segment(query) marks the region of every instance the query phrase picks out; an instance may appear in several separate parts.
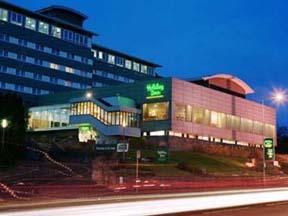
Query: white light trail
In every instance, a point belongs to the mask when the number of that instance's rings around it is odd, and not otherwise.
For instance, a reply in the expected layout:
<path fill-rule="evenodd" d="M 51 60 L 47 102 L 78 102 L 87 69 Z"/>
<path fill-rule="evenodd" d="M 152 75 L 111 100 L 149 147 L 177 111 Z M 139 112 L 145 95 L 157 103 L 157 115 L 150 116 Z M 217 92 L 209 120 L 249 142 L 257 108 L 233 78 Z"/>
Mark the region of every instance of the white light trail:
<path fill-rule="evenodd" d="M 83 215 L 88 216 L 102 215 L 109 216 L 130 216 L 155 215 L 160 214 L 180 212 L 212 209 L 232 207 L 242 206 L 246 205 L 266 203 L 284 201 L 288 201 L 288 188 L 275 188 L 273 189 L 262 189 L 230 191 L 194 193 L 194 196 L 182 197 L 186 194 L 176 194 L 174 198 L 153 200 L 124 202 L 117 203 L 88 205 L 52 208 L 25 211 L 0 213 L 0 215 L 11 216 L 53 216 L 58 215 L 81 216 Z M 138 199 L 136 195 L 134 199 Z M 167 197 L 172 195 L 170 193 Z"/>

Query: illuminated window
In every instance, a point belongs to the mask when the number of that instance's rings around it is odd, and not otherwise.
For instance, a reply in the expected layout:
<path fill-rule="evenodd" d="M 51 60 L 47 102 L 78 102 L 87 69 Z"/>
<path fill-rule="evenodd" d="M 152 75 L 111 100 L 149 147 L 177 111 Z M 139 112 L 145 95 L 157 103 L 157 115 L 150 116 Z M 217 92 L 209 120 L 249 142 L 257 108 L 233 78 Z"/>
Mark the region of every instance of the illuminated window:
<path fill-rule="evenodd" d="M 244 132 L 248 132 L 252 133 L 253 131 L 253 121 L 248 119 L 242 118 L 241 119 L 241 125 L 240 130 Z"/>
<path fill-rule="evenodd" d="M 98 51 L 98 59 L 103 59 L 104 57 L 103 52 L 102 51 Z"/>
<path fill-rule="evenodd" d="M 226 114 L 222 113 L 218 113 L 218 120 L 217 127 L 220 128 L 226 128 Z"/>
<path fill-rule="evenodd" d="M 141 72 L 147 74 L 147 66 L 145 65 L 141 65 Z"/>
<path fill-rule="evenodd" d="M 253 133 L 258 134 L 262 134 L 263 132 L 263 124 L 261 122 L 255 121 L 253 123 Z"/>
<path fill-rule="evenodd" d="M 60 105 L 56 105 L 54 106 L 29 108 L 29 126 L 27 126 L 31 129 L 41 129 L 57 127 L 64 127 L 68 125 L 69 124 L 69 120 L 70 110 L 68 105 L 64 105 L 58 106 Z"/>
<path fill-rule="evenodd" d="M 193 121 L 194 123 L 198 123 L 201 124 L 203 122 L 204 118 L 204 109 L 202 108 L 197 107 L 193 107 Z"/>
<path fill-rule="evenodd" d="M 176 109 L 175 114 L 176 120 L 185 121 L 186 111 L 186 106 L 184 105 L 176 104 L 175 109 Z"/>
<path fill-rule="evenodd" d="M 50 63 L 50 68 L 52 69 L 59 70 L 59 65 L 54 63 Z"/>
<path fill-rule="evenodd" d="M 169 103 L 167 102 L 158 102 L 160 103 L 155 103 L 143 104 L 143 119 L 144 121 L 155 120 L 164 120 L 168 119 L 168 111 Z"/>
<path fill-rule="evenodd" d="M 49 24 L 45 23 L 46 22 L 39 21 L 39 24 L 38 31 L 45 34 L 49 34 Z"/>
<path fill-rule="evenodd" d="M 211 113 L 211 111 L 207 109 L 204 109 L 204 111 L 203 124 L 208 125 L 210 125 Z"/>
<path fill-rule="evenodd" d="M 0 20 L 4 21 L 8 21 L 8 11 L 4 9 L 0 8 Z"/>
<path fill-rule="evenodd" d="M 65 72 L 70 73 L 74 73 L 74 69 L 69 67 L 65 67 Z"/>
<path fill-rule="evenodd" d="M 265 135 L 267 137 L 274 137 L 275 135 L 275 126 L 270 124 L 265 124 L 264 136 Z"/>
<path fill-rule="evenodd" d="M 232 129 L 234 130 L 238 130 L 239 132 L 240 128 L 240 117 L 234 116 L 232 116 Z"/>
<path fill-rule="evenodd" d="M 57 38 L 61 38 L 61 28 L 56 26 L 52 26 L 51 30 L 52 36 L 56 37 Z"/>
<path fill-rule="evenodd" d="M 192 106 L 188 105 L 187 104 L 186 111 L 186 121 L 187 121 L 191 122 L 192 120 Z"/>
<path fill-rule="evenodd" d="M 135 62 L 133 62 L 133 70 L 138 71 L 139 73 L 140 69 L 140 64 Z"/>
<path fill-rule="evenodd" d="M 150 136 L 164 136 L 165 135 L 165 131 L 163 130 L 159 131 L 152 131 L 150 132 Z"/>
<path fill-rule="evenodd" d="M 25 28 L 32 29 L 30 30 L 35 30 L 36 28 L 36 20 L 28 17 L 26 17 L 25 22 Z"/>
<path fill-rule="evenodd" d="M 132 68 L 132 62 L 129 60 L 125 60 L 125 68 L 130 69 Z"/>
<path fill-rule="evenodd" d="M 113 64 L 115 64 L 115 56 L 110 54 L 108 56 L 108 63 Z"/>

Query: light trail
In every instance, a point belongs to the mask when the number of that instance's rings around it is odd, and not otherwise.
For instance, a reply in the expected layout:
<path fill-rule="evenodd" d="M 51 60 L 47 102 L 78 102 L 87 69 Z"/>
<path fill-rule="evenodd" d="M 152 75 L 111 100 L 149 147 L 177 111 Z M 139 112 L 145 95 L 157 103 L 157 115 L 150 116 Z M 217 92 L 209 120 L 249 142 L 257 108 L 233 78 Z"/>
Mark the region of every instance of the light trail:
<path fill-rule="evenodd" d="M 284 201 L 288 201 L 288 188 L 275 188 L 271 189 L 263 189 L 243 190 L 231 191 L 211 192 L 193 193 L 193 195 L 186 194 L 164 195 L 158 195 L 163 199 L 153 199 L 142 201 L 137 201 L 103 204 L 83 205 L 79 206 L 59 207 L 24 211 L 0 213 L 0 215 L 11 216 L 52 216 L 59 215 L 80 216 L 84 215 L 89 216 L 99 215 L 112 216 L 116 215 L 121 216 L 155 215 L 160 214 L 181 212 L 190 211 L 215 209 L 231 207 L 235 207 L 256 204 Z M 156 197 L 151 194 L 151 198 Z M 135 196 L 134 200 L 137 200 L 137 196 Z M 175 196 L 173 198 L 166 198 Z"/>

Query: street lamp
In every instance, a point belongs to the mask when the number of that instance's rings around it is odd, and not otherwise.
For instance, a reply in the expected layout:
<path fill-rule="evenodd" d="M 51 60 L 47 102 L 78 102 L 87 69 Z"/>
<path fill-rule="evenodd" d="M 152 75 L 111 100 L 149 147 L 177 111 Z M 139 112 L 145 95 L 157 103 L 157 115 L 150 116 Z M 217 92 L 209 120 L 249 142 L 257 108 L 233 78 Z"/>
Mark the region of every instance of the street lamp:
<path fill-rule="evenodd" d="M 286 91 L 282 90 L 274 90 L 271 96 L 272 101 L 276 104 L 279 105 L 284 103 L 287 99 Z"/>
<path fill-rule="evenodd" d="M 1 122 L 1 126 L 3 131 L 2 134 L 2 145 L 1 149 L 3 152 L 5 141 L 5 129 L 7 128 L 8 124 L 8 123 L 7 119 L 2 119 Z"/>
<path fill-rule="evenodd" d="M 277 89 L 275 89 L 271 94 L 271 99 L 273 103 L 279 105 L 284 103 L 287 99 L 286 91 Z M 262 118 L 263 130 L 262 130 L 264 138 L 265 138 L 265 126 L 264 103 L 264 99 L 262 99 Z M 266 172 L 266 167 L 265 152 L 265 148 L 263 143 L 263 177 L 265 180 Z M 273 141 L 273 164 L 274 166 L 275 158 L 275 144 Z M 276 128 L 276 125 L 275 126 Z"/>

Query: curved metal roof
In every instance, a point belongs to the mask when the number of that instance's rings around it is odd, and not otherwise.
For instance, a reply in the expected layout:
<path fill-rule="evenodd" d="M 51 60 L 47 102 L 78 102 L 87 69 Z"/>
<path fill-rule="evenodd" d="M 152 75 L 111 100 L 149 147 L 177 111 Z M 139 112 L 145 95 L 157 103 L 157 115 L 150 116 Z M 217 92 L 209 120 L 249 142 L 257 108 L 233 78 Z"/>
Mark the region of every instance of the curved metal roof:
<path fill-rule="evenodd" d="M 68 7 L 57 5 L 53 5 L 51 6 L 37 10 L 36 12 L 39 13 L 48 12 L 46 11 L 56 10 L 54 9 L 59 10 L 66 11 L 74 15 L 76 15 L 80 17 L 84 20 L 87 19 L 87 16 L 84 14 L 78 11 Z"/>
<path fill-rule="evenodd" d="M 249 94 L 254 93 L 254 90 L 245 82 L 239 78 L 230 74 L 217 74 L 213 75 L 204 77 L 201 78 L 204 80 L 209 80 L 215 78 L 220 78 L 227 79 L 233 82 L 241 87 L 245 92 L 245 94 Z"/>

